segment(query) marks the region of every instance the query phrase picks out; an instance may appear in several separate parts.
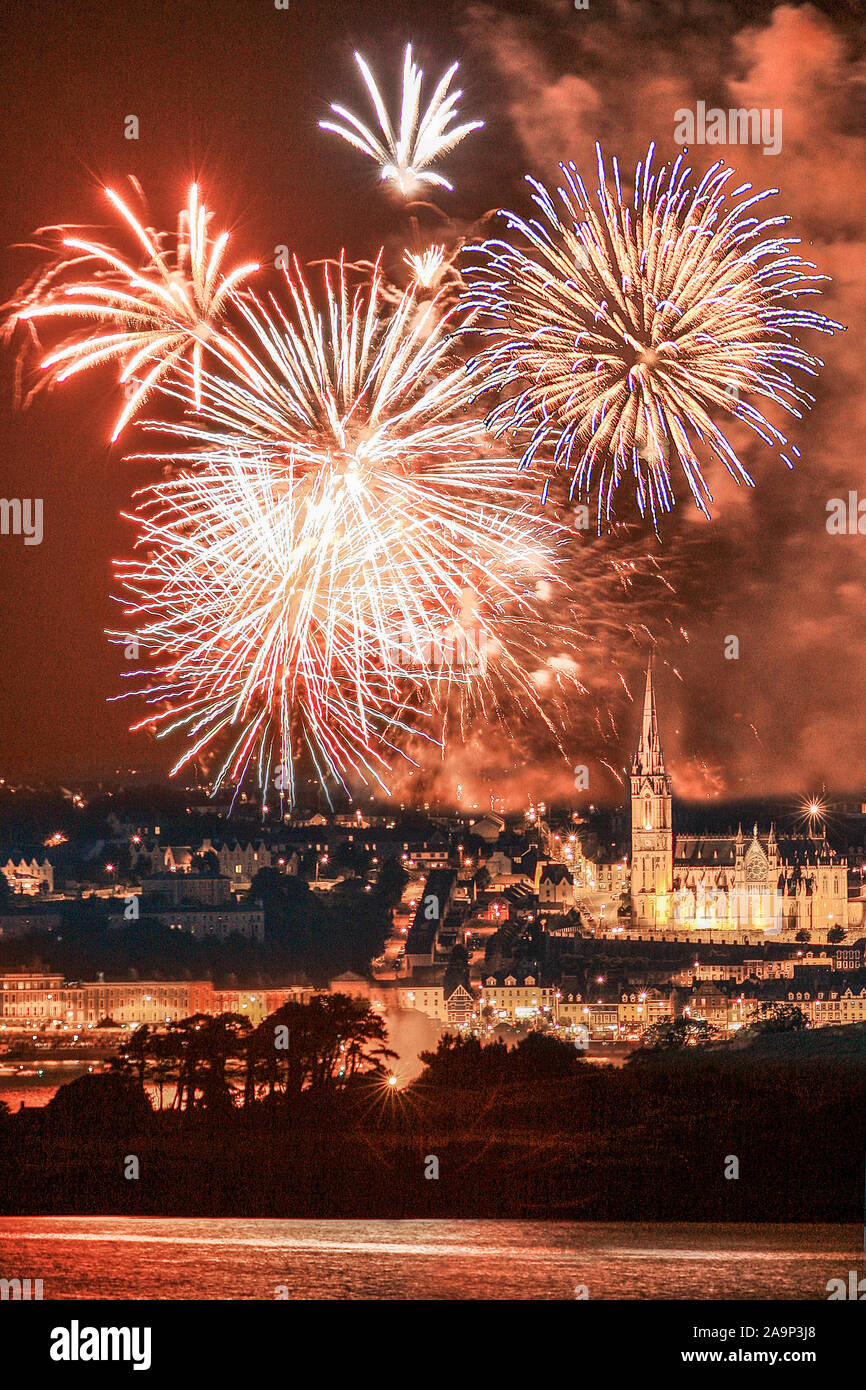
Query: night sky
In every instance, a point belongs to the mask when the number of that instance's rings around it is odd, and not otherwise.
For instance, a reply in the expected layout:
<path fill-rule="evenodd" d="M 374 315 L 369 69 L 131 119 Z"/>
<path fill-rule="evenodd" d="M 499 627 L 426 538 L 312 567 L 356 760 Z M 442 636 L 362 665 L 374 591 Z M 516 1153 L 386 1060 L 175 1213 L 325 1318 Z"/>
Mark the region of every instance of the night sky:
<path fill-rule="evenodd" d="M 267 0 L 10 4 L 1 62 L 6 183 L 0 210 L 2 298 L 7 301 L 34 266 L 33 253 L 19 248 L 37 227 L 60 222 L 109 226 L 101 187 L 135 174 L 146 191 L 150 224 L 171 229 L 193 177 L 232 234 L 234 255 L 273 264 L 274 248 L 285 243 L 304 263 L 327 256 L 371 257 L 397 224 L 368 161 L 316 126 L 334 100 L 367 115 L 352 51 L 362 50 L 392 101 L 407 40 L 429 82 L 459 59 L 462 114 L 487 122 L 448 157 L 447 212 L 467 226 L 493 206 L 529 211 L 524 173 L 554 181 L 557 161 L 570 158 L 591 181 L 596 139 L 629 170 L 654 139 L 663 160 L 676 156 L 674 111 L 697 104 L 783 109 L 783 144 L 777 157 L 749 145 L 693 148 L 690 163 L 700 173 L 719 155 L 759 187 L 778 186 L 806 256 L 833 278 L 820 308 L 847 326 L 847 334 L 803 340 L 825 363 L 813 412 L 789 431 L 803 458 L 795 472 L 739 428 L 732 438 L 758 486 L 739 489 L 715 468 L 713 522 L 704 520 L 686 496 L 645 545 L 670 570 L 678 591 L 665 618 L 654 611 L 662 737 L 679 793 L 694 796 L 859 788 L 866 782 L 864 536 L 827 534 L 827 500 L 866 490 L 863 318 L 866 293 L 866 19 L 861 6 L 591 2 L 586 12 L 564 3 L 450 5 L 292 1 L 287 12 Z M 0 377 L 3 497 L 43 497 L 45 534 L 41 547 L 0 536 L 4 581 L 1 624 L 0 775 L 73 776 L 131 766 L 165 773 L 172 759 L 165 745 L 126 731 L 134 710 L 105 701 L 120 688 L 121 659 L 102 634 L 113 623 L 111 560 L 129 553 L 133 529 L 118 516 L 153 469 L 121 460 L 135 448 L 134 431 L 111 448 L 106 442 L 117 407 L 109 370 L 89 373 L 21 411 L 13 403 L 14 353 L 6 347 Z M 532 727 L 515 730 L 517 755 L 484 729 L 427 782 L 448 797 L 457 782 L 522 802 L 528 789 L 566 795 L 573 775 Z M 565 741 L 569 761 L 591 764 L 602 755 L 617 767 L 630 754 L 636 717 L 613 665 L 633 692 L 640 688 L 641 645 L 625 634 L 594 665 L 593 694 L 576 708 Z M 140 140 L 124 140 L 124 117 L 139 117 Z M 738 635 L 740 660 L 724 660 L 724 640 Z"/>

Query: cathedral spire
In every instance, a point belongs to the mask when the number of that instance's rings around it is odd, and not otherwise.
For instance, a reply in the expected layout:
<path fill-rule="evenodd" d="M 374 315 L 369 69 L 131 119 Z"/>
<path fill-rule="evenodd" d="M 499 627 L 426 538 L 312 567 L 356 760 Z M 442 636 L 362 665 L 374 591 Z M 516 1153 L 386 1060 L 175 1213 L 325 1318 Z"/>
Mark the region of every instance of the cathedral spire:
<path fill-rule="evenodd" d="M 638 926 L 663 926 L 671 920 L 673 885 L 672 785 L 665 768 L 659 736 L 653 681 L 653 664 L 651 656 L 647 668 L 642 724 L 639 742 L 633 759 L 630 779 L 632 846 L 631 869 L 632 922 Z"/>
<path fill-rule="evenodd" d="M 632 773 L 643 775 L 666 775 L 659 737 L 653 683 L 653 659 L 651 654 L 648 661 L 642 724 L 640 740 L 633 762 Z"/>

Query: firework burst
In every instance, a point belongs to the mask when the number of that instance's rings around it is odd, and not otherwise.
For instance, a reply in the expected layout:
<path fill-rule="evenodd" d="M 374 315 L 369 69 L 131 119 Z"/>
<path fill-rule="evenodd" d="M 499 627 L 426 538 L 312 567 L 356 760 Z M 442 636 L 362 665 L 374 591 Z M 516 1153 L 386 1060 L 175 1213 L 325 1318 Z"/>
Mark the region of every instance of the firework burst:
<path fill-rule="evenodd" d="M 249 296 L 237 306 L 255 346 L 225 360 L 219 374 L 203 371 L 200 415 L 145 425 L 182 437 L 178 451 L 144 456 L 195 467 L 147 492 L 138 515 L 148 559 L 120 568 L 128 610 L 137 620 L 132 634 L 157 661 L 142 695 L 161 710 L 146 720 L 190 736 L 183 762 L 228 740 L 231 746 L 218 777 L 238 781 L 253 764 L 264 787 L 277 768 L 281 790 L 293 796 L 295 759 L 306 750 L 323 782 L 354 776 L 381 785 L 409 716 L 439 742 L 455 698 L 459 710 L 523 700 L 541 712 L 531 673 L 552 643 L 568 644 L 558 624 L 542 624 L 535 593 L 555 572 L 556 528 L 538 517 L 510 457 L 494 456 L 481 422 L 468 407 L 469 381 L 455 355 L 450 320 L 431 300 L 419 306 L 413 284 L 395 308 L 382 312 L 378 268 L 369 287 L 350 291 L 345 270 L 324 269 L 326 309 L 320 313 L 297 265 L 287 279 L 291 307 Z M 190 402 L 196 386 L 189 363 L 164 390 Z"/>
<path fill-rule="evenodd" d="M 194 375 L 196 403 L 200 403 L 203 351 L 220 339 L 219 324 L 232 295 L 259 267 L 251 262 L 225 273 L 223 265 L 229 234 L 208 235 L 210 217 L 193 183 L 174 240 L 145 227 L 130 208 L 111 188 L 104 189 L 107 197 L 135 237 L 139 255 L 130 261 L 110 246 L 88 237 L 68 235 L 70 228 L 44 229 L 44 235 L 61 234 L 60 246 L 49 265 L 19 295 L 7 319 L 7 332 L 20 323 L 35 329 L 36 322 L 74 319 L 92 324 L 59 344 L 40 363 L 49 380 L 62 382 L 84 370 L 107 363 L 118 363 L 127 400 L 114 425 L 111 440 L 115 440 L 152 390 L 165 382 L 184 357 L 189 357 Z M 237 350 L 223 341 L 222 353 Z"/>
<path fill-rule="evenodd" d="M 573 164 L 563 165 L 562 217 L 544 186 L 529 178 L 544 221 L 503 214 L 528 245 L 527 250 L 498 239 L 470 248 L 482 258 L 465 272 L 471 283 L 466 305 L 479 313 L 488 343 L 472 363 L 478 387 L 504 393 L 487 420 L 495 434 L 510 430 L 525 441 L 524 464 L 545 452 L 572 474 L 572 492 L 588 497 L 596 487 L 599 524 L 610 519 L 614 494 L 630 473 L 640 513 L 668 511 L 676 501 L 673 474 L 678 465 L 699 508 L 708 516 L 711 495 L 696 448 L 721 460 L 735 480 L 752 485 L 752 478 L 715 418 L 724 417 L 743 423 L 793 465 L 785 436 L 762 413 L 759 402 L 767 402 L 798 418 L 814 399 L 794 377 L 794 372 L 813 379 L 822 363 L 798 344 L 803 329 L 831 333 L 842 326 L 798 302 L 819 292 L 820 275 L 792 249 L 799 243 L 777 232 L 789 219 L 763 215 L 762 203 L 778 189 L 754 193 L 749 183 L 728 190 L 735 173 L 717 163 L 695 184 L 682 157 L 655 172 L 652 145 L 635 172 L 633 197 L 624 198 L 616 159 L 609 178 L 598 146 L 598 200 L 591 198 Z"/>
<path fill-rule="evenodd" d="M 483 121 L 474 121 L 455 126 L 456 106 L 462 93 L 459 89 L 449 93 L 449 88 L 459 65 L 455 62 L 441 78 L 425 111 L 421 113 L 421 86 L 424 73 L 413 63 L 411 45 L 406 48 L 404 57 L 400 117 L 396 133 L 387 112 L 384 101 L 369 66 L 359 52 L 354 55 L 374 107 L 379 124 L 380 135 L 341 105 L 331 104 L 331 110 L 343 123 L 320 121 L 320 128 L 333 132 L 378 163 L 381 180 L 390 186 L 402 197 L 411 197 L 425 184 L 452 190 L 452 184 L 443 176 L 428 167 L 453 149 L 472 131 L 483 127 Z"/>
<path fill-rule="evenodd" d="M 412 252 L 408 250 L 404 251 L 403 262 L 411 272 L 418 286 L 424 289 L 429 289 L 437 285 L 442 277 L 446 263 L 444 244 L 433 244 L 421 253 Z"/>

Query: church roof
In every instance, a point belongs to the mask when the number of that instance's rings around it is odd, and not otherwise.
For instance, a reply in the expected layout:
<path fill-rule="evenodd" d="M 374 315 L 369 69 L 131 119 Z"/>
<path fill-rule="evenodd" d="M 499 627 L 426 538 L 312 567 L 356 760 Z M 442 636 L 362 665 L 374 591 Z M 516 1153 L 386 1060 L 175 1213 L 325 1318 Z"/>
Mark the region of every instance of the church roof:
<path fill-rule="evenodd" d="M 735 861 L 736 838 L 724 836 L 700 836 L 678 835 L 675 840 L 674 849 L 674 859 L 676 863 L 691 866 L 733 865 Z"/>
<path fill-rule="evenodd" d="M 765 857 L 769 857 L 770 845 L 776 850 L 780 864 L 794 868 L 819 864 L 842 863 L 826 843 L 810 839 L 793 838 L 776 840 L 772 829 L 768 835 L 754 835 L 750 841 L 743 837 L 740 843 L 746 856 L 752 846 L 757 846 Z M 704 867 L 735 865 L 738 836 L 676 835 L 674 845 L 674 862 L 679 866 Z"/>

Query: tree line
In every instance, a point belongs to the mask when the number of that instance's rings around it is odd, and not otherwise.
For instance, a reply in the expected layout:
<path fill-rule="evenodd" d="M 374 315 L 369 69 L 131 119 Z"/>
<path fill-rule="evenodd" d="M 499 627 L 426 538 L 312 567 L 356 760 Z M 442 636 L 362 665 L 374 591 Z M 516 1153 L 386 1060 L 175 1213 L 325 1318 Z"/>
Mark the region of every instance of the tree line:
<path fill-rule="evenodd" d="M 111 1070 L 134 1081 L 142 1091 L 155 1094 L 160 1112 L 165 1108 L 187 1114 L 248 1109 L 261 1099 L 289 1104 L 307 1090 L 318 1096 L 344 1090 L 361 1076 L 388 1074 L 387 1064 L 395 1055 L 387 1046 L 387 1032 L 383 1019 L 364 1002 L 339 994 L 316 996 L 307 1003 L 289 1001 L 254 1027 L 248 1017 L 230 1012 L 215 1016 L 200 1013 L 161 1028 L 139 1027 L 114 1062 Z"/>

